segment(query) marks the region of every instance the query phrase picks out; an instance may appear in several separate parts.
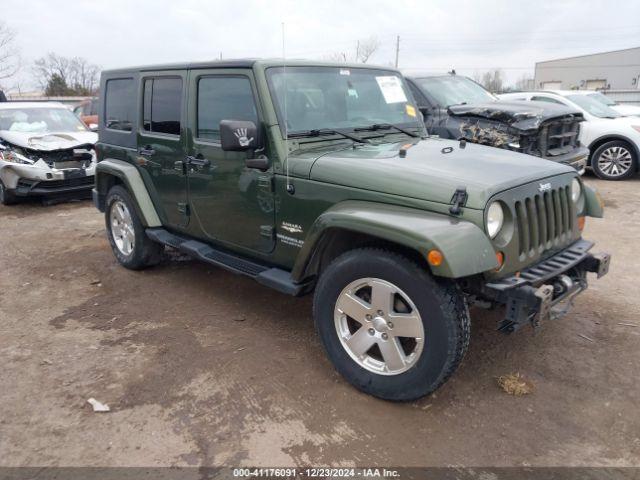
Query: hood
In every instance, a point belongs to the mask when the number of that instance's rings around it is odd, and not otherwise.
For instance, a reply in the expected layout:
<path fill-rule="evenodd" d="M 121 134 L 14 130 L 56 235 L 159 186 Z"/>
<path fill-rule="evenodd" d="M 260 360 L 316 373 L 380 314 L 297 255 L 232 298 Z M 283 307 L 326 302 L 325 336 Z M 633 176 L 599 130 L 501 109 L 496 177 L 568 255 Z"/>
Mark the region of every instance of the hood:
<path fill-rule="evenodd" d="M 532 156 L 501 149 L 469 143 L 461 149 L 459 142 L 434 138 L 417 142 L 410 148 L 403 159 L 398 155 L 403 143 L 364 146 L 327 153 L 317 158 L 310 169 L 309 177 L 313 180 L 441 203 L 449 204 L 457 187 L 466 187 L 468 196 L 466 207 L 482 210 L 490 198 L 498 192 L 560 174 L 577 173 L 571 167 Z"/>
<path fill-rule="evenodd" d="M 18 147 L 34 150 L 43 151 L 48 151 L 63 150 L 96 143 L 98 139 L 98 134 L 89 131 L 75 132 L 66 132 L 39 134 L 28 132 L 19 132 L 3 130 L 0 133 L 0 139 Z"/>
<path fill-rule="evenodd" d="M 543 122 L 568 116 L 584 119 L 579 111 L 565 106 L 552 104 L 547 102 L 535 102 L 501 101 L 474 103 L 447 107 L 449 114 L 453 116 L 481 118 L 505 123 L 514 128 L 524 131 L 537 130 Z"/>
<path fill-rule="evenodd" d="M 640 106 L 630 105 L 626 105 L 622 104 L 620 105 L 615 105 L 610 107 L 619 113 L 626 116 L 640 116 Z"/>

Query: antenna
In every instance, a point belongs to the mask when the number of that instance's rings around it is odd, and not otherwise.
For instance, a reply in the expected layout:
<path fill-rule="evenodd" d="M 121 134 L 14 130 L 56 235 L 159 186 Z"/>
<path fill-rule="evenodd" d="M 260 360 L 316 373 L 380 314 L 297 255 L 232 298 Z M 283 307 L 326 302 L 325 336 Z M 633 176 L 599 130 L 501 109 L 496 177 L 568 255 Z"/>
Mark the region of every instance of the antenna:
<path fill-rule="evenodd" d="M 289 162 L 288 127 L 287 104 L 287 84 L 286 63 L 285 40 L 285 23 L 282 21 L 282 46 L 283 68 L 283 85 L 284 95 L 283 99 L 284 107 L 284 119 L 285 145 L 285 156 L 284 160 L 285 164 L 286 182 L 286 189 L 289 194 L 293 194 L 296 190 L 290 181 L 289 170 Z"/>

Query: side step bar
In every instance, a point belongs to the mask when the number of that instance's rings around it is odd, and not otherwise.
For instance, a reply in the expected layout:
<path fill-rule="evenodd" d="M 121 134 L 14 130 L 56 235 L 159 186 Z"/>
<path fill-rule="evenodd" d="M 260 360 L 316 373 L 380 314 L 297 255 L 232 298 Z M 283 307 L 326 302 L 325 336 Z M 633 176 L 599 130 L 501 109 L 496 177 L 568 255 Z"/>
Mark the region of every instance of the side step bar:
<path fill-rule="evenodd" d="M 147 228 L 146 235 L 153 241 L 167 245 L 195 258 L 228 270 L 235 273 L 245 275 L 255 279 L 259 283 L 289 295 L 298 296 L 306 292 L 309 285 L 305 283 L 295 283 L 291 278 L 290 273 L 284 270 L 246 259 L 231 253 L 213 247 L 207 244 L 172 233 L 162 228 Z"/>

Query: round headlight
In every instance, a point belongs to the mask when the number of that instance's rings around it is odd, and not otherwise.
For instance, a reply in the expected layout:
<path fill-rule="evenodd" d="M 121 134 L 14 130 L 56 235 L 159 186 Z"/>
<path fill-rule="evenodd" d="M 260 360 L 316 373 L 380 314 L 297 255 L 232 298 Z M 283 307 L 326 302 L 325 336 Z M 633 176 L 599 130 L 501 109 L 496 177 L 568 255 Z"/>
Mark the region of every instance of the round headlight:
<path fill-rule="evenodd" d="M 487 213 L 487 218 L 486 223 L 487 231 L 489 235 L 492 239 L 498 234 L 501 229 L 503 225 L 504 219 L 504 212 L 503 208 L 499 202 L 493 202 L 489 207 Z"/>
<path fill-rule="evenodd" d="M 572 182 L 571 189 L 571 194 L 572 200 L 575 204 L 576 203 L 578 202 L 581 196 L 582 192 L 582 187 L 578 179 L 574 178 Z"/>

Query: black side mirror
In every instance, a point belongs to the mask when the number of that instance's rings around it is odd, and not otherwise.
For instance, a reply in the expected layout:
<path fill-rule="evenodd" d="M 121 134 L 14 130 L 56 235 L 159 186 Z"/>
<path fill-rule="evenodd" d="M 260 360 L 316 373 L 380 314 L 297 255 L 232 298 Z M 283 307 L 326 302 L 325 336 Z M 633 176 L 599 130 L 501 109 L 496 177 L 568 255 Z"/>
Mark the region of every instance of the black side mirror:
<path fill-rule="evenodd" d="M 424 106 L 424 105 L 422 106 L 418 106 L 418 109 L 422 114 L 425 117 L 431 114 L 431 110 L 428 106 Z"/>
<path fill-rule="evenodd" d="M 256 125 L 252 121 L 229 120 L 222 120 L 219 125 L 222 150 L 227 151 L 246 151 L 259 149 L 258 133 Z"/>

